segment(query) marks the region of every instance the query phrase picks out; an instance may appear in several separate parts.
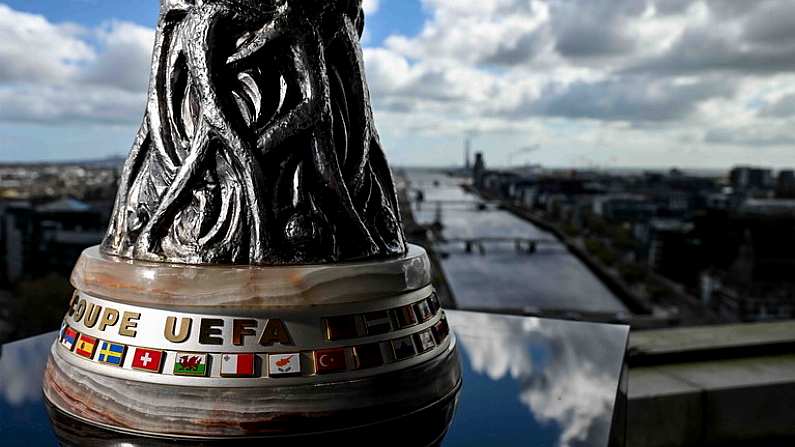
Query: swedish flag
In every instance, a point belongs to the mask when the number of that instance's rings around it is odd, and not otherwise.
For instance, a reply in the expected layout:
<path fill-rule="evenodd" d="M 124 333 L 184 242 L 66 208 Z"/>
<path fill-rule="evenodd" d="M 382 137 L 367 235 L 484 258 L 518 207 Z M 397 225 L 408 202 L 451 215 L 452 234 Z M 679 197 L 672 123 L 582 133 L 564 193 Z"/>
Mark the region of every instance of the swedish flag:
<path fill-rule="evenodd" d="M 117 366 L 122 366 L 124 355 L 126 350 L 126 346 L 121 344 L 116 344 L 105 341 L 102 341 L 98 358 L 100 362 Z"/>

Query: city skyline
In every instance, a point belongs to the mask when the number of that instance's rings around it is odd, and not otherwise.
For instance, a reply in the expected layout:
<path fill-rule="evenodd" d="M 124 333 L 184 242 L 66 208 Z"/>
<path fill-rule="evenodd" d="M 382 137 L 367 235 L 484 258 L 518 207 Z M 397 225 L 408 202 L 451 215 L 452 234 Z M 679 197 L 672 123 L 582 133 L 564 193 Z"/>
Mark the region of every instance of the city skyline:
<path fill-rule="evenodd" d="M 461 165 L 465 137 L 472 137 L 472 151 L 483 151 L 491 165 L 538 163 L 556 166 L 723 168 L 742 163 L 784 168 L 795 164 L 793 126 L 795 119 L 795 26 L 791 25 L 795 4 L 774 0 L 749 3 L 706 1 L 565 1 L 367 0 L 368 22 L 364 38 L 365 56 L 378 126 L 393 165 Z M 159 1 L 11 0 L 0 5 L 0 162 L 61 161 L 126 156 L 143 112 L 154 25 Z M 530 146 L 537 148 L 517 156 L 517 151 Z"/>

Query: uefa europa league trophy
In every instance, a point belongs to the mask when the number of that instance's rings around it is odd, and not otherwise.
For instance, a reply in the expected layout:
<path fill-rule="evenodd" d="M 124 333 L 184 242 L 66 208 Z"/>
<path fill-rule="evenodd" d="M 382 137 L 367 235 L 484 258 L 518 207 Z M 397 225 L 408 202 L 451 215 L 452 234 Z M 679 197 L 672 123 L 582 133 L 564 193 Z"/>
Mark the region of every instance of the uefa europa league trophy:
<path fill-rule="evenodd" d="M 454 396 L 461 384 L 454 339 L 430 282 L 430 263 L 423 249 L 405 243 L 393 181 L 373 121 L 359 40 L 364 26 L 361 0 L 162 0 L 145 118 L 123 170 L 111 222 L 103 245 L 85 250 L 70 279 L 76 289 L 58 339 L 53 345 L 44 380 L 44 394 L 54 407 L 85 422 L 116 430 L 173 437 L 230 437 L 317 432 L 367 424 L 412 413 Z"/>

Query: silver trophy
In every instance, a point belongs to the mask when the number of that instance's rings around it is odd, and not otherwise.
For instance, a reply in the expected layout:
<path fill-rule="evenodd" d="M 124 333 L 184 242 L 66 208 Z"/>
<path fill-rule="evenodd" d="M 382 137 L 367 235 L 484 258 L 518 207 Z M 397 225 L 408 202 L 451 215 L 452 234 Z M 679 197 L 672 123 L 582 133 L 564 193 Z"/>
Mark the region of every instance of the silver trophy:
<path fill-rule="evenodd" d="M 103 245 L 85 250 L 71 277 L 75 291 L 57 341 L 53 344 L 44 380 L 44 394 L 56 410 L 99 427 L 154 436 L 218 438 L 322 433 L 366 426 L 413 414 L 441 403 L 451 408 L 461 381 L 454 339 L 430 282 L 430 261 L 422 248 L 405 243 L 394 185 L 373 121 L 360 43 L 364 20 L 360 0 L 163 0 L 154 49 L 146 114 L 121 176 L 114 212 Z"/>

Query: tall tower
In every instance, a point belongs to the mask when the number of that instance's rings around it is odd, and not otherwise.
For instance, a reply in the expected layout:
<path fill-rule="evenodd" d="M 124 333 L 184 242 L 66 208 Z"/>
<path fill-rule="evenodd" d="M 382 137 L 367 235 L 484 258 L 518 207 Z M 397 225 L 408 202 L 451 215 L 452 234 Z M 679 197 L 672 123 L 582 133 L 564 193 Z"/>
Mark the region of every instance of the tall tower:
<path fill-rule="evenodd" d="M 464 147 L 464 162 L 465 170 L 469 171 L 471 167 L 470 161 L 471 145 L 471 137 L 466 137 Z"/>
<path fill-rule="evenodd" d="M 482 151 L 475 154 L 476 158 L 475 163 L 473 169 L 473 178 L 475 187 L 479 189 L 482 188 L 482 176 L 485 170 L 485 162 Z"/>

